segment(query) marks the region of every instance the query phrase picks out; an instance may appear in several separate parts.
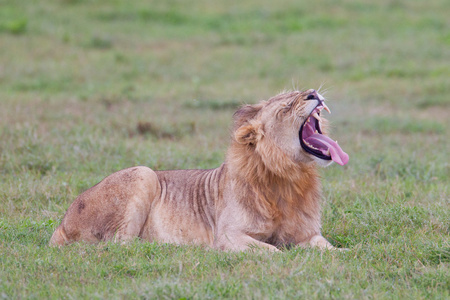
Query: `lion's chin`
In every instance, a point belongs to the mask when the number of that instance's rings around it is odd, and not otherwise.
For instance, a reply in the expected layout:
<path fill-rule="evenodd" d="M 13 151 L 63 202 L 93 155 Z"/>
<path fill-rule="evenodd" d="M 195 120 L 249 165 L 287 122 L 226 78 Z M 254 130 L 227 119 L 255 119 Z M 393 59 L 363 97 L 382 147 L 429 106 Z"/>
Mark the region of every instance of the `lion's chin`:
<path fill-rule="evenodd" d="M 333 162 L 332 160 L 322 159 L 311 154 L 310 154 L 302 149 L 301 148 L 300 158 L 297 157 L 296 162 L 297 160 L 297 163 L 309 165 L 310 164 L 316 164 L 317 166 L 324 167 L 324 168 L 330 166 Z"/>
<path fill-rule="evenodd" d="M 333 162 L 332 160 L 324 160 L 317 157 L 312 157 L 313 161 L 319 166 L 322 167 L 326 167 L 330 166 Z"/>

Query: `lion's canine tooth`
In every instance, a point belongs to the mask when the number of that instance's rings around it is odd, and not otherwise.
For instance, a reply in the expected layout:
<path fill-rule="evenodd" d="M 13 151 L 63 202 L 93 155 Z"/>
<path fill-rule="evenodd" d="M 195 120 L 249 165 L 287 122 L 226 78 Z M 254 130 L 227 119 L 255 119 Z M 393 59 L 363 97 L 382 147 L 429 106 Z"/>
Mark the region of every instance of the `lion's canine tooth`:
<path fill-rule="evenodd" d="M 327 112 L 331 114 L 331 111 L 325 103 L 322 103 L 323 107 Z"/>
<path fill-rule="evenodd" d="M 311 115 L 319 121 L 322 121 L 320 117 L 317 112 L 315 112 Z"/>

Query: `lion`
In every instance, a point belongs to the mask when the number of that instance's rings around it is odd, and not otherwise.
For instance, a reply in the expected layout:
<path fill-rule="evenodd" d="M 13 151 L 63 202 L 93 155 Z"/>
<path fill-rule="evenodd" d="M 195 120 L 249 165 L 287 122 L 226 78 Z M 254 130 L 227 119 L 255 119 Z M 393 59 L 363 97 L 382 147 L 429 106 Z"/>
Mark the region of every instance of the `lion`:
<path fill-rule="evenodd" d="M 323 108 L 329 112 L 324 97 L 315 90 L 285 92 L 254 105 L 244 105 L 234 113 L 231 141 L 224 163 L 216 169 L 202 170 L 178 170 L 156 171 L 144 166 L 128 168 L 114 173 L 79 195 L 69 207 L 61 223 L 51 237 L 50 245 L 59 246 L 78 241 L 93 243 L 104 241 L 125 242 L 138 238 L 145 241 L 166 243 L 203 245 L 210 248 L 228 251 L 242 251 L 256 248 L 277 251 L 283 247 L 297 246 L 335 249 L 321 234 L 321 189 L 317 166 L 325 167 L 334 162 L 344 166 L 350 158 L 336 142 L 325 134 L 325 120 L 321 115 Z"/>

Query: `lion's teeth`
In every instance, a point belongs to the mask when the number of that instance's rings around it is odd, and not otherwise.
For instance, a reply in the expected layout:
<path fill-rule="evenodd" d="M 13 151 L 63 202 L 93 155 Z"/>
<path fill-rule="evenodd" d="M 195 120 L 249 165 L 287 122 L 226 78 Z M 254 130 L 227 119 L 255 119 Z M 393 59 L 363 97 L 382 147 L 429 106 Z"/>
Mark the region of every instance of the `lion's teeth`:
<path fill-rule="evenodd" d="M 304 139 L 303 138 L 303 142 L 310 148 L 317 150 L 320 150 L 309 143 Z"/>
<path fill-rule="evenodd" d="M 314 112 L 312 115 L 313 117 L 317 119 L 317 120 L 321 122 L 322 121 L 320 117 L 317 113 L 318 112 Z"/>
<path fill-rule="evenodd" d="M 318 134 L 318 130 L 315 130 L 315 133 Z"/>
<path fill-rule="evenodd" d="M 331 111 L 325 103 L 322 103 L 323 106 L 326 111 L 331 114 Z"/>

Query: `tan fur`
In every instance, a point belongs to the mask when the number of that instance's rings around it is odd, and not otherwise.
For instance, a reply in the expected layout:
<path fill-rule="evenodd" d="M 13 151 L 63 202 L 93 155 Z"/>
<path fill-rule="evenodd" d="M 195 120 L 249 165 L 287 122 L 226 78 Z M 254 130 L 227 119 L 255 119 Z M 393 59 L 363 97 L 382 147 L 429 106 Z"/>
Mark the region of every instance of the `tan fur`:
<path fill-rule="evenodd" d="M 244 106 L 234 114 L 234 124 L 232 140 L 224 163 L 216 169 L 198 170 L 154 171 L 146 167 L 135 167 L 116 172 L 82 194 L 72 203 L 50 241 L 50 245 L 61 245 L 77 241 L 96 242 L 110 240 L 123 242 L 136 237 L 146 240 L 180 244 L 199 244 L 218 249 L 238 251 L 256 247 L 277 251 L 277 247 L 284 245 L 315 246 L 322 248 L 333 248 L 321 235 L 320 204 L 321 193 L 315 158 L 301 149 L 298 138 L 299 128 L 313 109 L 312 101 L 303 101 L 312 90 L 304 92 L 294 92 L 284 93 L 255 105 Z"/>

